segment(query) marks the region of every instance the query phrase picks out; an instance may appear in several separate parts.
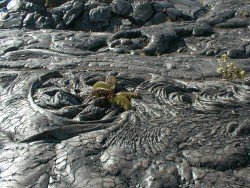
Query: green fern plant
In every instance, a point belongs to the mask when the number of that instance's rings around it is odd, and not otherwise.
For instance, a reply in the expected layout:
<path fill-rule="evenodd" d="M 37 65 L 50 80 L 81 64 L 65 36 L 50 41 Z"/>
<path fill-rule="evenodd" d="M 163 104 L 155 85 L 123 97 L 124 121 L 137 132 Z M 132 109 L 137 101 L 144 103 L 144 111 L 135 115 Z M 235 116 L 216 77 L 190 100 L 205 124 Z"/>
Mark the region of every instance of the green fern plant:
<path fill-rule="evenodd" d="M 228 80 L 228 81 L 243 80 L 245 78 L 246 74 L 247 73 L 243 70 L 237 67 L 234 63 L 229 61 L 227 54 L 223 54 L 219 60 L 219 66 L 217 70 L 217 72 L 221 74 L 222 78 Z"/>
<path fill-rule="evenodd" d="M 110 87 L 106 82 L 100 81 L 96 83 L 92 86 L 94 90 L 95 89 L 101 88 L 104 89 L 110 89 Z"/>
<path fill-rule="evenodd" d="M 131 109 L 132 107 L 130 100 L 123 95 L 117 95 L 113 97 L 108 99 L 108 102 L 111 104 L 117 105 L 121 107 L 126 111 Z"/>
<path fill-rule="evenodd" d="M 49 0 L 45 0 L 45 6 L 48 7 L 50 3 L 50 1 Z"/>
<path fill-rule="evenodd" d="M 133 98 L 141 99 L 139 98 L 141 98 L 140 94 L 132 92 L 121 92 L 115 93 L 115 88 L 117 84 L 117 82 L 116 77 L 112 76 L 108 76 L 105 81 L 106 82 L 100 81 L 96 82 L 92 87 L 92 90 L 91 95 L 97 97 L 101 97 L 107 100 L 109 104 L 111 104 L 119 106 L 125 110 L 126 111 L 131 109 L 132 107 L 130 99 Z"/>

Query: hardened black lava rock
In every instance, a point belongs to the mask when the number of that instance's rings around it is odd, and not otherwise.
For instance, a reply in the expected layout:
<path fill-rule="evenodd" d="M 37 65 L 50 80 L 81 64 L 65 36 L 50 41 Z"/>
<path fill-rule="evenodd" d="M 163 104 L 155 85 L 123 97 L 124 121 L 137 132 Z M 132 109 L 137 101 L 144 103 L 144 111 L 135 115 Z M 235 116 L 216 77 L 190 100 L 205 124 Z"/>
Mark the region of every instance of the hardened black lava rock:
<path fill-rule="evenodd" d="M 132 10 L 132 7 L 130 3 L 124 0 L 114 0 L 110 5 L 111 11 L 115 13 L 116 14 L 124 16 L 127 15 L 130 10 Z"/>
<path fill-rule="evenodd" d="M 176 21 L 191 20 L 195 20 L 205 14 L 206 8 L 200 4 L 189 1 L 184 3 L 181 1 L 169 1 L 171 2 L 161 1 L 154 2 L 146 1 L 128 1 L 124 0 L 104 1 L 91 1 L 93 0 L 85 1 L 78 0 L 66 1 L 59 1 L 51 0 L 45 5 L 45 1 L 21 0 L 9 0 L 1 3 L 0 27 L 5 29 L 18 28 L 41 29 L 69 29 L 89 31 L 89 30 L 98 31 L 117 31 L 122 26 L 121 20 L 125 18 L 130 20 L 135 26 L 132 28 L 137 28 L 143 26 L 153 25 L 166 22 L 168 20 Z M 246 21 L 240 25 L 247 25 Z"/>

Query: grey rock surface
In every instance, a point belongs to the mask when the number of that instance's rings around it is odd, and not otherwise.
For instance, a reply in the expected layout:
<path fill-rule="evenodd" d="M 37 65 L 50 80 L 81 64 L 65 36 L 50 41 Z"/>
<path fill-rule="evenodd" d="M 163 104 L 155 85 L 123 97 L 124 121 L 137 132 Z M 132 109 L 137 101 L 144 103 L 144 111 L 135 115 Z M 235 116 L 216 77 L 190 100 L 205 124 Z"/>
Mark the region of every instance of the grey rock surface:
<path fill-rule="evenodd" d="M 131 4 L 128 2 L 124 0 L 115 0 L 110 4 L 111 10 L 111 11 L 115 13 L 116 14 L 125 16 L 132 8 Z"/>
<path fill-rule="evenodd" d="M 92 9 L 89 14 L 89 20 L 90 24 L 92 24 L 95 30 L 98 30 L 106 28 L 109 25 L 111 14 L 110 10 L 108 6 L 99 6 L 99 7 Z"/>
<path fill-rule="evenodd" d="M 250 35 L 248 2 L 244 0 L 205 0 L 201 2 L 190 0 L 143 2 L 115 0 L 116 1 L 69 1 L 54 7 L 45 8 L 40 1 L 22 1 L 25 5 L 15 9 L 20 1 L 12 1 L 12 11 L 1 9 L 0 18 L 0 187 L 78 187 L 91 188 L 100 187 L 107 188 L 136 187 L 141 188 L 184 187 L 250 187 L 249 170 L 250 139 L 250 73 Z M 117 83 L 116 92 L 127 91 L 140 93 L 142 99 L 131 99 L 132 110 L 126 111 L 102 98 L 90 97 L 93 85 L 98 81 L 104 81 L 108 75 L 116 75 Z M 219 59 L 222 54 L 228 54 L 229 62 L 246 71 L 246 77 L 242 80 L 230 81 L 222 80 L 220 74 L 216 71 L 219 66 Z M 133 5 L 147 7 L 128 10 L 122 9 L 112 4 L 120 1 L 129 6 Z M 32 5 L 37 11 L 25 8 Z M 170 17 L 169 10 L 177 17 Z M 120 31 L 116 28 L 127 28 Z M 164 18 L 158 20 L 163 14 Z"/>
<path fill-rule="evenodd" d="M 143 25 L 146 22 L 152 17 L 153 13 L 153 8 L 151 3 L 142 1 L 143 2 L 136 2 L 136 0 L 133 4 L 133 13 L 131 14 L 132 20 L 135 24 L 139 25 Z"/>

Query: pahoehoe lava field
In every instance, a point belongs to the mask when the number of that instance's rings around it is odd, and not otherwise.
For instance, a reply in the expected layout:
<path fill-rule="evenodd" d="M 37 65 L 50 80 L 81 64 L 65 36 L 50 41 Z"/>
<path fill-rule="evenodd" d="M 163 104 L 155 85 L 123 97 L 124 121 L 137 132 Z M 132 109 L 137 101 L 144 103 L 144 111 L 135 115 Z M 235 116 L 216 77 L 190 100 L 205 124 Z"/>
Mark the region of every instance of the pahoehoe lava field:
<path fill-rule="evenodd" d="M 120 0 L 48 0 L 0 0 L 0 188 L 27 188 L 172 188 L 229 188 L 250 187 L 250 57 L 250 0 L 244 0 Z M 231 79 L 217 71 L 224 57 L 225 69 L 241 70 L 241 78 Z M 103 88 L 96 87 L 98 82 Z"/>

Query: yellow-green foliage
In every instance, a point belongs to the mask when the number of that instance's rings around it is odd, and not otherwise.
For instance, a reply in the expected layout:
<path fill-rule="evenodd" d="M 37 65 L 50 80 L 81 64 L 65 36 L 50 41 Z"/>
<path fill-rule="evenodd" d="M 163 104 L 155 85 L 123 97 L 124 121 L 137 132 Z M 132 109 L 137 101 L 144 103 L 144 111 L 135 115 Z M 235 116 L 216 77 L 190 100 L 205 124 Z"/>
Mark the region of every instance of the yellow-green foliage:
<path fill-rule="evenodd" d="M 132 108 L 131 103 L 129 99 L 122 95 L 118 95 L 112 98 L 108 99 L 109 103 L 112 104 L 117 105 L 124 109 L 126 111 L 131 109 Z"/>
<path fill-rule="evenodd" d="M 45 0 L 45 6 L 48 7 L 50 3 L 49 4 L 49 0 Z"/>
<path fill-rule="evenodd" d="M 92 96 L 101 97 L 105 98 L 111 104 L 119 106 L 125 110 L 130 110 L 132 107 L 130 100 L 131 98 L 135 98 L 139 99 L 141 98 L 140 94 L 131 92 L 122 92 L 116 93 L 114 92 L 117 82 L 116 77 L 112 76 L 108 76 L 105 82 L 102 81 L 96 82 L 93 86 L 91 94 Z"/>
<path fill-rule="evenodd" d="M 222 78 L 227 80 L 229 81 L 233 81 L 239 79 L 239 80 L 243 80 L 245 78 L 246 74 L 247 73 L 243 70 L 237 67 L 234 63 L 229 61 L 228 56 L 225 54 L 223 54 L 219 60 L 219 66 L 217 70 L 217 72 L 221 74 Z"/>
<path fill-rule="evenodd" d="M 129 99 L 133 98 L 140 99 L 141 99 L 141 98 L 140 94 L 131 92 L 120 92 L 116 94 L 118 95 L 122 95 Z"/>
<path fill-rule="evenodd" d="M 100 82 L 96 82 L 93 86 L 92 85 L 93 89 L 101 88 L 104 89 L 110 89 L 110 86 L 106 83 L 102 81 L 98 81 Z"/>

